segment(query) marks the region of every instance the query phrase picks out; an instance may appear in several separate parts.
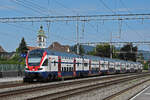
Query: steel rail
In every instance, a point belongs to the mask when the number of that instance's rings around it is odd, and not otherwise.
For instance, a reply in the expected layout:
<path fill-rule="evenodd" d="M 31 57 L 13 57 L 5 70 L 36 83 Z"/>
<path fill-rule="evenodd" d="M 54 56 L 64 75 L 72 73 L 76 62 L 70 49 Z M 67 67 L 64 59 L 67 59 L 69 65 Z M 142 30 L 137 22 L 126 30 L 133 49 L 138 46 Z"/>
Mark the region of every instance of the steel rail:
<path fill-rule="evenodd" d="M 134 74 L 122 74 L 124 75 L 121 75 L 117 76 L 119 75 L 104 77 L 99 77 L 92 79 L 86 78 L 88 79 L 74 81 L 68 82 L 66 82 L 55 84 L 46 85 L 37 87 L 28 88 L 15 90 L 2 92 L 0 94 L 0 98 L 14 95 L 28 93 L 35 91 L 38 91 L 46 89 L 54 89 L 60 87 L 66 86 L 79 84 L 83 84 L 88 82 L 99 81 L 104 80 L 108 80 L 116 78 L 124 77 L 131 76 L 129 77 L 134 76 L 136 75 Z M 140 75 L 144 74 L 142 73 L 140 74 L 138 75 Z"/>
<path fill-rule="evenodd" d="M 115 97 L 120 95 L 132 89 L 136 88 L 136 87 L 141 85 L 146 82 L 150 81 L 150 79 L 148 79 L 146 80 L 141 82 L 133 86 L 127 88 L 118 92 L 107 97 L 102 100 L 110 100 Z"/>
<path fill-rule="evenodd" d="M 130 81 L 132 79 L 137 79 L 145 76 L 150 75 L 150 74 L 145 74 L 147 75 L 139 75 L 125 78 L 113 80 L 114 81 L 110 81 L 96 84 L 82 87 L 68 90 L 58 92 L 45 95 L 31 98 L 27 100 L 40 100 L 46 98 L 48 98 L 50 100 L 61 100 L 74 96 L 72 95 L 77 95 L 83 93 L 88 92 L 93 90 L 102 88 L 116 84 L 122 83 L 128 81 Z"/>

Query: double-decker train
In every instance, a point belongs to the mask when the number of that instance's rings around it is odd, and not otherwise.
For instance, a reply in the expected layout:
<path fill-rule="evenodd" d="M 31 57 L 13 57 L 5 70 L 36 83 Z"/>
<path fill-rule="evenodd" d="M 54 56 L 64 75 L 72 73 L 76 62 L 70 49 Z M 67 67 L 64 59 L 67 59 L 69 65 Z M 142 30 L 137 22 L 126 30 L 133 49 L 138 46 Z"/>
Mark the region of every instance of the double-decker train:
<path fill-rule="evenodd" d="M 82 56 L 75 54 L 62 52 L 54 51 L 47 49 L 36 49 L 31 51 L 27 54 L 26 61 L 25 73 L 24 82 L 29 82 L 37 80 L 38 81 L 48 81 L 56 79 L 67 78 L 72 78 L 85 76 L 89 76 L 107 74 L 125 73 L 130 72 L 141 72 L 142 70 L 142 64 L 138 62 L 134 62 L 121 60 L 117 59 L 112 59 L 100 57 L 86 55 Z"/>

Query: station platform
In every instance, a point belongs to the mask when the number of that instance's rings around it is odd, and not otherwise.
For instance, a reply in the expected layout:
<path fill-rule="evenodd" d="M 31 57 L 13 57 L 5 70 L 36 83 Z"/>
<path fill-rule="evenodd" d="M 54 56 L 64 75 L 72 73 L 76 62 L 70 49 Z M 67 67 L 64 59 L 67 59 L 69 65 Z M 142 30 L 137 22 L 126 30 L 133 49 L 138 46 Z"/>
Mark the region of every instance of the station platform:
<path fill-rule="evenodd" d="M 23 80 L 23 77 L 6 77 L 4 78 L 0 78 L 0 83 L 15 82 L 19 82 Z"/>
<path fill-rule="evenodd" d="M 144 89 L 144 90 L 140 92 L 129 100 L 150 100 L 150 86 L 148 86 L 148 87 Z"/>

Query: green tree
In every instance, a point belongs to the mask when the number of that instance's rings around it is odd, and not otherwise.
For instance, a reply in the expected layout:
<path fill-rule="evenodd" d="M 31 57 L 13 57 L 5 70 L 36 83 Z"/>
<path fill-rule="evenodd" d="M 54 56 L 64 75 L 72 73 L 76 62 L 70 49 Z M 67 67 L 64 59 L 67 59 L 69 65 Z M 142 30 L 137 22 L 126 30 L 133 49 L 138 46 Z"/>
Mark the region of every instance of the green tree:
<path fill-rule="evenodd" d="M 144 64 L 143 69 L 146 70 L 148 70 L 149 66 L 149 63 L 147 62 L 145 63 Z"/>
<path fill-rule="evenodd" d="M 143 53 L 138 53 L 137 56 L 137 61 L 142 62 L 144 61 L 144 58 Z"/>
<path fill-rule="evenodd" d="M 95 56 L 96 54 L 95 50 L 87 52 L 87 55 L 91 55 Z"/>
<path fill-rule="evenodd" d="M 18 52 L 20 54 L 24 54 L 25 53 L 26 54 L 28 50 L 27 46 L 26 45 L 25 39 L 23 38 L 22 37 L 21 44 L 20 42 L 18 49 L 17 47 L 16 52 Z"/>
<path fill-rule="evenodd" d="M 79 55 L 83 55 L 85 52 L 85 51 L 82 45 L 80 45 L 79 48 Z M 77 45 L 74 45 L 72 51 L 76 53 L 77 53 Z"/>
<path fill-rule="evenodd" d="M 136 45 L 135 47 L 131 44 L 133 43 L 129 43 L 125 45 L 120 49 L 120 51 L 119 58 L 125 60 L 127 60 L 136 61 L 137 55 L 137 51 L 138 49 Z"/>
<path fill-rule="evenodd" d="M 111 57 L 116 58 L 119 56 L 113 52 L 116 52 L 115 47 L 113 45 L 111 46 L 107 43 L 103 45 L 97 45 L 95 49 L 95 50 L 89 52 L 86 54 L 91 55 L 103 57 L 110 57 L 111 52 L 113 56 Z M 113 53 L 114 53 L 114 54 L 113 55 Z"/>
<path fill-rule="evenodd" d="M 105 57 L 110 57 L 111 49 L 110 50 L 110 45 L 109 44 L 106 44 L 102 45 L 97 45 L 96 48 L 96 55 L 95 53 L 96 56 Z"/>
<path fill-rule="evenodd" d="M 26 43 L 24 39 L 25 38 L 22 38 L 21 43 L 20 42 L 18 49 L 17 47 L 16 52 L 14 56 L 9 59 L 1 59 L 0 57 L 0 64 L 25 64 L 25 58 L 20 57 L 20 54 L 23 53 L 27 53 L 27 49 L 28 51 L 26 44 Z"/>

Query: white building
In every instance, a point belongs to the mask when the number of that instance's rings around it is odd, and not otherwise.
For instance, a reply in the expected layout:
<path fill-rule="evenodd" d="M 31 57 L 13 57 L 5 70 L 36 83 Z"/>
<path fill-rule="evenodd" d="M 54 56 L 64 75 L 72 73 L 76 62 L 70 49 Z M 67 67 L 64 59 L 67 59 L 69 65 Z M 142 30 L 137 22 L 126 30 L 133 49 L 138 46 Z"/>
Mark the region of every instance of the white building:
<path fill-rule="evenodd" d="M 39 29 L 37 39 L 38 47 L 41 48 L 45 48 L 46 46 L 46 37 L 45 33 L 43 29 L 43 26 L 40 26 L 40 31 Z"/>

